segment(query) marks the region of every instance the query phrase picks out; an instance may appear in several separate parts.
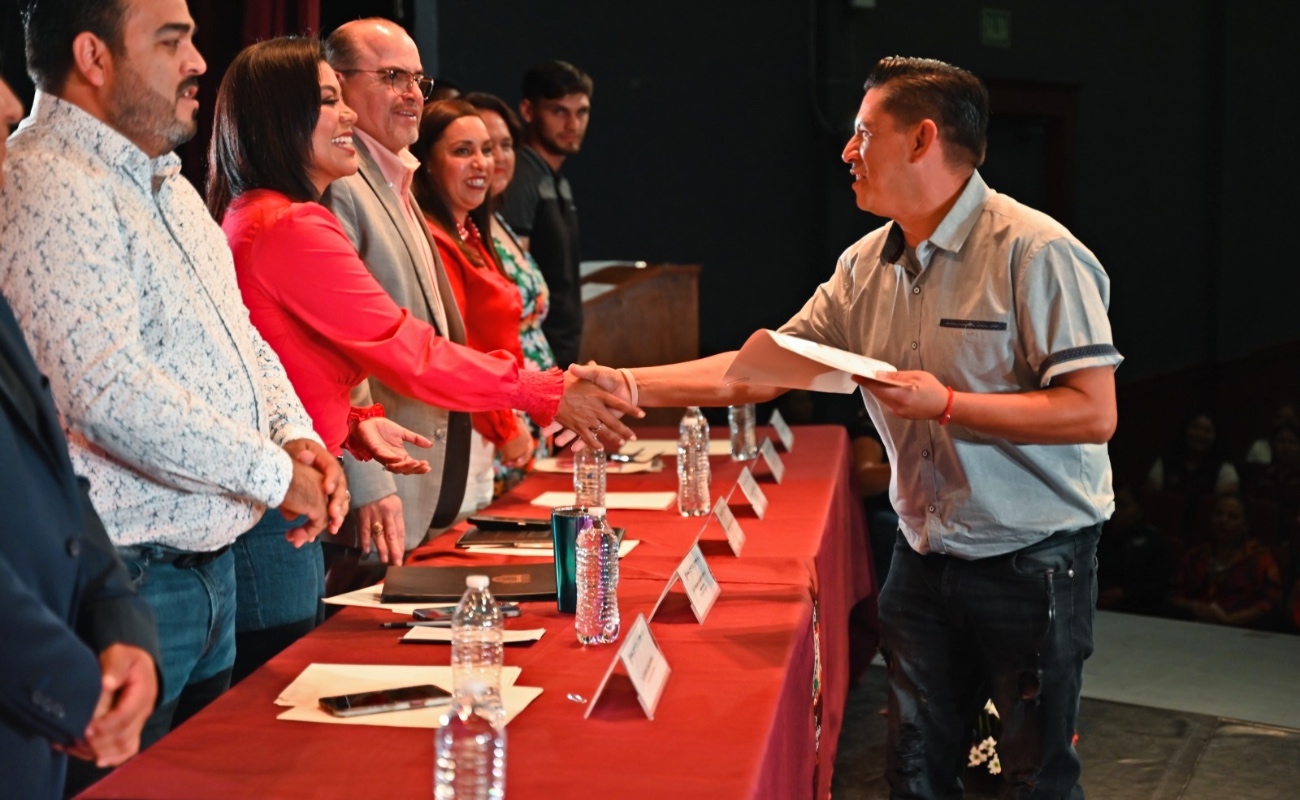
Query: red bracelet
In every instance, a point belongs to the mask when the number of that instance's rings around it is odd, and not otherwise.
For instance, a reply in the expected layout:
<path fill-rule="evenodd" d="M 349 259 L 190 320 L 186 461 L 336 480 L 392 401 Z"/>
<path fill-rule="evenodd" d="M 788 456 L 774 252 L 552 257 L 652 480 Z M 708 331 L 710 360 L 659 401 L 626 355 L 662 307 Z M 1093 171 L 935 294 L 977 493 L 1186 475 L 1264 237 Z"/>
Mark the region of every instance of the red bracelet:
<path fill-rule="evenodd" d="M 952 415 L 954 396 L 954 391 L 951 386 L 946 386 L 948 394 L 946 406 L 942 414 L 936 418 L 938 422 L 941 426 L 947 425 L 950 420 Z"/>

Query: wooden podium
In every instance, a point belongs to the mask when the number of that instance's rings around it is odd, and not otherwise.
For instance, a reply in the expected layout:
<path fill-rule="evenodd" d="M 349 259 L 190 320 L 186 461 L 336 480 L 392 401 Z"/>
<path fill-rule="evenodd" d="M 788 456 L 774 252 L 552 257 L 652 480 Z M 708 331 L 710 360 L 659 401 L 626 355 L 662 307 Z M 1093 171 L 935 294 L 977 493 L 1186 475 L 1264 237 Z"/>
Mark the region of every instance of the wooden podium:
<path fill-rule="evenodd" d="M 580 354 L 582 364 L 590 360 L 609 367 L 649 366 L 695 359 L 699 354 L 699 265 L 644 264 L 607 266 L 584 277 L 584 328 Z M 648 416 L 638 424 L 655 425 L 676 425 L 681 413 L 679 409 L 646 409 Z"/>

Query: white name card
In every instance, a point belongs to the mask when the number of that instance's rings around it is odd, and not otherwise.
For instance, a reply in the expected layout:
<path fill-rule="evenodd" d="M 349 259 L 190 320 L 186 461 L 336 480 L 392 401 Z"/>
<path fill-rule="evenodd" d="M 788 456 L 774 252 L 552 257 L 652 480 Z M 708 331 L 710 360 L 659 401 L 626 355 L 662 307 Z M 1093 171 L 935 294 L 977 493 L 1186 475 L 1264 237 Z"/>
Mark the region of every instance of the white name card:
<path fill-rule="evenodd" d="M 676 569 L 676 573 L 682 582 L 698 622 L 702 624 L 713 606 L 721 590 L 704 557 L 697 541 Z"/>
<path fill-rule="evenodd" d="M 622 661 L 637 694 L 638 701 L 648 718 L 653 720 L 655 711 L 671 671 L 663 654 L 652 635 L 644 614 L 639 614 L 586 710 L 583 718 L 589 718 L 597 704 L 617 664 Z"/>
<path fill-rule="evenodd" d="M 756 514 L 761 520 L 764 516 L 768 505 L 768 500 L 754 478 L 749 468 L 744 467 L 738 479 L 738 485 L 752 506 Z"/>
<path fill-rule="evenodd" d="M 722 526 L 734 555 L 739 557 L 746 541 L 746 536 L 730 508 L 725 497 L 720 497 L 713 508 L 713 514 Z"/>
<path fill-rule="evenodd" d="M 783 462 L 777 453 L 774 444 L 770 438 L 765 438 L 763 443 L 760 448 L 760 454 L 767 464 L 773 476 L 778 484 L 782 481 L 785 468 Z"/>
<path fill-rule="evenodd" d="M 792 430 L 778 410 L 773 410 L 769 423 L 775 430 L 780 440 L 782 445 L 787 452 L 792 452 L 794 441 L 794 435 Z"/>

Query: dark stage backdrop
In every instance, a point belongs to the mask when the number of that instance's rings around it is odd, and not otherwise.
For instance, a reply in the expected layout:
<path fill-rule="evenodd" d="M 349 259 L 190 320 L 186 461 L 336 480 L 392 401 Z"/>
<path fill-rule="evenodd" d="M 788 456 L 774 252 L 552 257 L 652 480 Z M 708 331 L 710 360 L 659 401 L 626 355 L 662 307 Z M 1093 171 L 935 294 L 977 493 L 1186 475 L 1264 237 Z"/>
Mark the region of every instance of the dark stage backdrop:
<path fill-rule="evenodd" d="M 756 327 L 778 325 L 827 277 L 839 252 L 878 223 L 855 209 L 841 153 L 868 69 L 880 57 L 896 53 L 935 56 L 972 69 L 990 84 L 995 112 L 986 176 L 992 185 L 1059 216 L 1097 253 L 1113 280 L 1112 321 L 1126 362 L 1117 375 L 1122 389 L 1141 385 L 1152 415 L 1175 419 L 1199 406 L 1266 415 L 1276 396 L 1300 390 L 1294 343 L 1300 342 L 1300 274 L 1290 262 L 1291 197 L 1300 174 L 1300 150 L 1292 144 L 1300 73 L 1289 53 L 1300 5 L 1289 0 L 1063 0 L 1047 4 L 1030 0 L 667 0 L 638 4 L 580 0 L 322 0 L 317 21 L 324 33 L 351 17 L 379 15 L 397 19 L 418 37 L 428 71 L 516 102 L 522 71 L 543 58 L 565 58 L 595 77 L 594 115 L 585 149 L 566 166 L 581 208 L 585 257 L 701 263 L 701 345 L 705 353 L 735 347 Z M 266 34 L 313 28 L 312 1 L 190 0 L 211 69 L 201 96 L 208 114 L 221 69 L 249 38 L 249 24 Z M 15 0 L 4 2 L 4 76 L 23 89 Z M 202 175 L 207 128 L 184 152 L 189 175 Z M 1006 24 L 982 28 L 988 10 Z M 1257 376 L 1240 385 L 1242 363 Z M 1006 34 L 1001 42 L 984 40 L 987 32 Z"/>

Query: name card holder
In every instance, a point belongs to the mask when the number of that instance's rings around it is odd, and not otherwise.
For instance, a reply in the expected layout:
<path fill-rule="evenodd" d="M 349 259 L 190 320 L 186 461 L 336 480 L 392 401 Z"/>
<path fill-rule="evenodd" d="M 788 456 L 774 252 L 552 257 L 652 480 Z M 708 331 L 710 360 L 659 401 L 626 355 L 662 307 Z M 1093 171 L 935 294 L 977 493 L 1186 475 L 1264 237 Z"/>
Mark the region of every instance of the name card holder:
<path fill-rule="evenodd" d="M 765 438 L 760 448 L 760 453 L 762 457 L 767 464 L 775 480 L 778 484 L 782 481 L 785 469 L 783 462 L 777 453 L 774 444 L 770 438 Z"/>
<path fill-rule="evenodd" d="M 769 421 L 769 425 L 774 428 L 779 439 L 786 452 L 791 452 L 794 444 L 794 434 L 792 430 L 778 410 L 774 410 Z"/>
<path fill-rule="evenodd" d="M 746 542 L 746 536 L 731 510 L 725 497 L 719 497 L 713 508 L 712 514 L 722 526 L 733 554 L 738 558 Z"/>
<path fill-rule="evenodd" d="M 611 662 L 583 717 L 590 718 L 618 664 L 622 663 L 635 689 L 638 701 L 647 718 L 653 720 L 656 709 L 671 671 L 666 659 L 650 631 L 645 615 L 639 614 L 615 657 Z"/>
<path fill-rule="evenodd" d="M 760 520 L 764 517 L 768 504 L 768 500 L 756 481 L 749 467 L 744 467 L 741 472 L 737 484 L 751 505 Z"/>
<path fill-rule="evenodd" d="M 693 611 L 699 623 L 702 625 L 720 593 L 720 588 L 709 567 L 697 541 L 675 570 L 685 589 Z"/>

